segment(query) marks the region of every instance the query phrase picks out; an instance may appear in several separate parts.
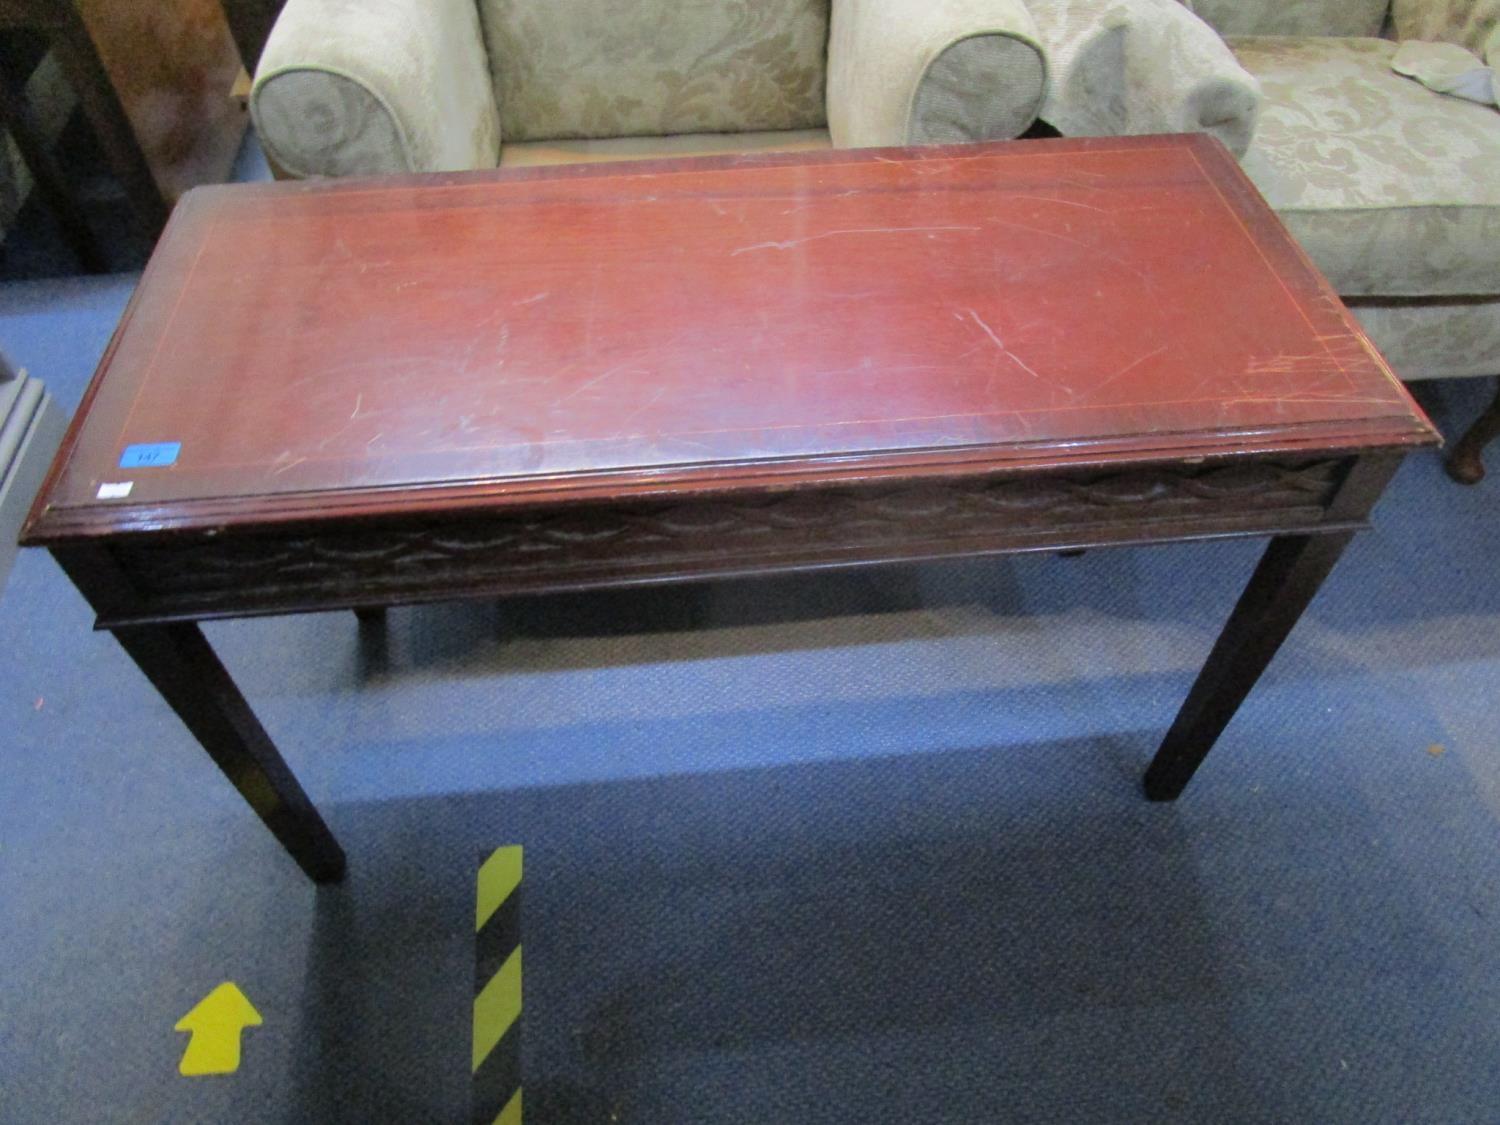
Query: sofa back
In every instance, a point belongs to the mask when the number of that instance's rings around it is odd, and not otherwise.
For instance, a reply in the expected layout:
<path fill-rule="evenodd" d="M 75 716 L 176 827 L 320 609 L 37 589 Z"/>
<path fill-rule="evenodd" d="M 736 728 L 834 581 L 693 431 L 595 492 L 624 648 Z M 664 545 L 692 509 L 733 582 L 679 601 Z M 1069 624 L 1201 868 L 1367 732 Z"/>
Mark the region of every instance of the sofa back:
<path fill-rule="evenodd" d="M 830 0 L 543 0 L 478 0 L 505 141 L 813 128 L 825 124 L 824 87 Z"/>
<path fill-rule="evenodd" d="M 1500 27 L 1500 0 L 1393 0 L 1392 12 L 1395 35 L 1398 39 L 1438 40 L 1456 43 L 1476 53 L 1483 54 L 1490 36 Z"/>
<path fill-rule="evenodd" d="M 1386 22 L 1389 0 L 1182 0 L 1190 8 L 1223 35 L 1264 35 L 1374 37 L 1380 35 Z"/>

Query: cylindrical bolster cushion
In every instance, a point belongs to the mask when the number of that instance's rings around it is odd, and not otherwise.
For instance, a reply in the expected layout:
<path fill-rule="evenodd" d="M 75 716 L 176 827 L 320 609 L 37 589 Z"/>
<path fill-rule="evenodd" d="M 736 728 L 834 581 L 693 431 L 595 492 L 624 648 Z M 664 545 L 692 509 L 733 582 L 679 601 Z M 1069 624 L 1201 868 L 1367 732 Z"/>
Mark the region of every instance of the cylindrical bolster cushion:
<path fill-rule="evenodd" d="M 830 133 L 836 147 L 861 147 L 1003 139 L 1019 136 L 1037 117 L 1047 84 L 1046 62 L 1037 41 L 1035 25 L 1023 0 L 834 0 L 830 35 L 827 96 Z"/>
<path fill-rule="evenodd" d="M 980 33 L 960 39 L 944 49 L 929 63 L 915 89 L 908 121 L 908 140 L 914 144 L 958 142 L 1017 137 L 1035 121 L 1045 88 L 1046 72 L 1043 56 L 1035 43 L 1009 34 Z"/>
<path fill-rule="evenodd" d="M 251 93 L 251 109 L 259 137 L 270 158 L 293 175 L 341 175 L 494 167 L 499 158 L 499 123 L 474 0 L 288 0 L 267 42 Z"/>
<path fill-rule="evenodd" d="M 1239 64 L 1219 35 L 1175 0 L 1029 0 L 1053 74 L 1042 118 L 1065 135 L 1075 136 L 1183 132 L 1207 132 L 1219 138 L 1235 155 L 1243 155 L 1250 143 L 1262 98 L 1258 82 Z"/>
<path fill-rule="evenodd" d="M 282 70 L 256 85 L 253 106 L 257 134 L 268 155 L 285 171 L 297 176 L 318 175 L 331 176 L 372 175 L 413 170 L 407 145 L 389 108 L 366 86 L 352 78 L 320 69 Z"/>

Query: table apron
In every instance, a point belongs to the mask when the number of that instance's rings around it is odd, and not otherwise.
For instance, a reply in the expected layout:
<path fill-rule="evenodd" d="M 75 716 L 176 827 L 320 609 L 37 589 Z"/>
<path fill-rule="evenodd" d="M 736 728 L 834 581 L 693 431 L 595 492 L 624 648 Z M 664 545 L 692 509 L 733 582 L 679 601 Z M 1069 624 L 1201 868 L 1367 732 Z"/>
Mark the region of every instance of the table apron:
<path fill-rule="evenodd" d="M 1346 531 L 1363 527 L 1370 501 L 1340 502 L 1362 458 L 1341 456 L 1173 465 L 1038 475 L 1011 474 L 865 487 L 857 485 L 533 509 L 457 513 L 448 518 L 370 519 L 221 534 L 177 532 L 130 536 L 103 543 L 53 546 L 54 554 L 97 609 L 100 627 L 582 590 L 893 562 L 1246 536 Z"/>

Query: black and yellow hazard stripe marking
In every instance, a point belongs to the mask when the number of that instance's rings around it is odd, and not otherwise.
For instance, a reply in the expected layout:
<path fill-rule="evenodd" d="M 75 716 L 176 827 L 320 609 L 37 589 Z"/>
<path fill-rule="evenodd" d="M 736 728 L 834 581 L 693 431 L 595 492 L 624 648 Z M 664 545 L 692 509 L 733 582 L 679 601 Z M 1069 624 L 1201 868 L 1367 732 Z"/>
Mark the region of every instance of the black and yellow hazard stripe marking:
<path fill-rule="evenodd" d="M 519 892 L 523 870 L 521 846 L 501 847 L 485 858 L 478 869 L 475 928 L 476 967 L 472 1041 L 473 1103 L 472 1120 L 477 1125 L 520 1125 L 522 1118 L 521 1062 L 522 962 L 519 921 Z"/>

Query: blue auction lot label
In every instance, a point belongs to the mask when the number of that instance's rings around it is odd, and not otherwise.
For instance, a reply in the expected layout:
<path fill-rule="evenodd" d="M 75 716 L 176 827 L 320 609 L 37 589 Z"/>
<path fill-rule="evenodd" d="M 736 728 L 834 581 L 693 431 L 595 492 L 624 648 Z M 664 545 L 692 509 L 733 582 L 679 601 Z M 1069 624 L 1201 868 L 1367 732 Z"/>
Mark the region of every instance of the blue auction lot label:
<path fill-rule="evenodd" d="M 166 442 L 162 443 L 133 444 L 125 448 L 118 464 L 122 468 L 163 467 L 175 464 L 181 449 L 181 442 Z"/>

